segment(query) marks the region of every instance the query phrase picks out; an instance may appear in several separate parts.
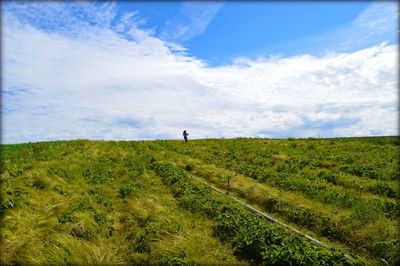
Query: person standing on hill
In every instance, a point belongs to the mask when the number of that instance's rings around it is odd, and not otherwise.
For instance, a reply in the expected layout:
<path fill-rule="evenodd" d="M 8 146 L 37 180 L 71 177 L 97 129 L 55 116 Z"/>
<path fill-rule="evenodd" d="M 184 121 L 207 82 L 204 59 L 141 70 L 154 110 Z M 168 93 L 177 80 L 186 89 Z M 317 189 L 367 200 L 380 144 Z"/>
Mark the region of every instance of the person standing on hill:
<path fill-rule="evenodd" d="M 183 134 L 185 143 L 187 143 L 188 139 L 187 136 L 189 135 L 186 131 L 185 129 L 183 132 Z"/>

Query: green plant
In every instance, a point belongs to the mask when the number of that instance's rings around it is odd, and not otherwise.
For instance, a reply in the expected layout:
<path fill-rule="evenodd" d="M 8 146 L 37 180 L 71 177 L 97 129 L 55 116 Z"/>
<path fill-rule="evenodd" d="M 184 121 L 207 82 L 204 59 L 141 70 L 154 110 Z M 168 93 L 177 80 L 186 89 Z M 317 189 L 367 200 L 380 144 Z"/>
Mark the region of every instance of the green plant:
<path fill-rule="evenodd" d="M 135 195 L 135 193 L 136 193 L 140 190 L 141 186 L 137 184 L 129 184 L 124 186 L 119 189 L 119 197 L 123 199 L 127 197 L 131 197 Z"/>

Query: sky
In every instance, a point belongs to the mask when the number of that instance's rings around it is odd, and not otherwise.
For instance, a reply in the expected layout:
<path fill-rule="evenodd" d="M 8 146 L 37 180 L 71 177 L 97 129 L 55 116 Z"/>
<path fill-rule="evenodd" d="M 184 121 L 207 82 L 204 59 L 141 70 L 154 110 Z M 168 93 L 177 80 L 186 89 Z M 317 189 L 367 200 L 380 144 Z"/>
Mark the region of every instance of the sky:
<path fill-rule="evenodd" d="M 322 2 L 219 1 L 215 2 L 117 2 L 50 2 L 42 1 L 34 2 L 2 1 L 2 107 L 2 143 L 17 143 L 77 139 L 134 140 L 182 138 L 182 132 L 185 128 L 192 139 L 207 138 L 262 137 L 273 138 L 302 137 L 334 137 L 398 135 L 398 25 L 398 4 L 394 1 Z"/>

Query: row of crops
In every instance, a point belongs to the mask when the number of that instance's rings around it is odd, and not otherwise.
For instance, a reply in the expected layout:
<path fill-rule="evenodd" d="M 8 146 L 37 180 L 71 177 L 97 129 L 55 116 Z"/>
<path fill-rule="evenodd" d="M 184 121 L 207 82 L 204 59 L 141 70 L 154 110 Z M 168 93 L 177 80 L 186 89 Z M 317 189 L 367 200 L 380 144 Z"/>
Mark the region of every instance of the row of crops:
<path fill-rule="evenodd" d="M 399 208 L 396 201 L 399 197 L 399 191 L 396 179 L 398 175 L 398 158 L 399 152 L 397 139 L 393 137 L 383 141 L 372 139 L 292 140 L 264 140 L 260 139 L 206 140 L 192 141 L 189 147 L 178 143 L 159 141 L 158 146 L 170 153 L 169 157 L 176 161 L 180 157 L 182 168 L 188 163 L 192 173 L 218 185 L 223 189 L 226 185 L 226 178 L 230 175 L 233 184 L 238 183 L 234 189 L 237 195 L 267 212 L 276 214 L 279 218 L 312 232 L 317 236 L 326 238 L 348 248 L 354 252 L 385 263 L 396 262 L 399 245 L 397 234 L 397 220 L 399 216 Z M 372 177 L 368 174 L 351 174 L 347 169 L 359 164 L 364 169 L 372 169 L 379 174 Z M 338 179 L 342 182 L 331 182 Z M 252 188 L 248 189 L 250 183 Z"/>
<path fill-rule="evenodd" d="M 1 263 L 34 264 L 113 264 L 126 263 L 178 265 L 215 264 L 320 265 L 396 264 L 398 242 L 396 220 L 398 213 L 396 202 L 399 196 L 396 184 L 396 159 L 398 143 L 391 139 L 364 140 L 360 139 L 300 140 L 235 139 L 231 140 L 197 140 L 184 144 L 178 141 L 110 142 L 76 141 L 2 145 L 1 183 L 4 190 L 1 196 L 2 238 L 7 255 Z M 303 237 L 275 224 L 270 223 L 224 196 L 211 191 L 209 187 L 198 181 L 199 178 L 222 189 L 226 187 L 227 176 L 231 181 L 231 194 L 335 247 L 331 249 L 322 248 Z M 347 169 L 356 165 L 367 170 L 368 174 L 356 174 Z"/>
<path fill-rule="evenodd" d="M 362 264 L 345 255 L 342 251 L 334 249 L 330 250 L 322 248 L 310 242 L 303 237 L 293 233 L 280 226 L 274 225 L 267 222 L 255 214 L 250 212 L 234 203 L 228 198 L 223 198 L 212 193 L 210 187 L 195 181 L 184 170 L 177 167 L 172 163 L 167 160 L 165 155 L 160 161 L 159 156 L 154 156 L 147 154 L 150 159 L 150 167 L 157 175 L 161 177 L 164 184 L 172 189 L 174 195 L 178 200 L 182 207 L 196 213 L 200 213 L 208 218 L 216 221 L 214 228 L 214 233 L 221 241 L 231 243 L 235 251 L 235 255 L 242 259 L 246 260 L 253 264 L 265 263 L 269 265 L 331 265 L 335 264 L 350 265 Z M 152 150 L 158 150 L 153 145 Z"/>
<path fill-rule="evenodd" d="M 258 264 L 264 262 L 271 265 L 290 265 L 294 264 L 301 265 L 333 265 L 334 263 L 349 265 L 356 262 L 344 256 L 343 252 L 323 249 L 309 243 L 306 239 L 287 231 L 282 228 L 268 224 L 255 215 L 223 199 L 219 199 L 212 195 L 210 189 L 200 184 L 193 184 L 183 170 L 178 169 L 170 163 L 154 162 L 152 167 L 163 180 L 164 184 L 172 188 L 174 194 L 178 199 L 182 207 L 188 209 L 192 212 L 199 212 L 211 219 L 216 219 L 215 234 L 223 241 L 227 241 L 231 243 L 235 250 L 236 255 L 254 264 Z"/>

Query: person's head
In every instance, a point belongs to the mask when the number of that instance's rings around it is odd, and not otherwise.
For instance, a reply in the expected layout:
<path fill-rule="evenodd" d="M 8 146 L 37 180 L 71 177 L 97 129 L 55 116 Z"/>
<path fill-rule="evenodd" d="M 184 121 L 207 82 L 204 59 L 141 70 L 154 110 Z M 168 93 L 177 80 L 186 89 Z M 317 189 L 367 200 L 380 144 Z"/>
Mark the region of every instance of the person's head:
<path fill-rule="evenodd" d="M 186 132 L 186 130 L 183 131 Z"/>

